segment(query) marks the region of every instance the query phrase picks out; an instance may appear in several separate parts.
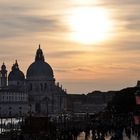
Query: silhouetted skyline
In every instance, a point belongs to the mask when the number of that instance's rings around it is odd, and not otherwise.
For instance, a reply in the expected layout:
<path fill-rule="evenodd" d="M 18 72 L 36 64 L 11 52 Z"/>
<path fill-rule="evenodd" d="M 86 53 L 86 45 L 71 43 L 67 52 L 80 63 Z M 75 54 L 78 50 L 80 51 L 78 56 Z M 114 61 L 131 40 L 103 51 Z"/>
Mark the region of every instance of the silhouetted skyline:
<path fill-rule="evenodd" d="M 41 44 L 41 48 L 43 49 L 46 60 L 53 68 L 56 79 L 67 89 L 69 93 L 87 93 L 96 90 L 115 90 L 130 86 L 135 86 L 136 82 L 139 78 L 140 66 L 140 46 L 139 33 L 140 29 L 139 25 L 140 21 L 140 1 L 138 0 L 115 1 L 109 0 L 100 0 L 96 1 L 90 0 L 73 0 L 69 1 L 61 0 L 55 0 L 51 1 L 47 0 L 35 1 L 31 0 L 29 1 L 25 0 L 25 1 L 12 0 L 10 1 L 6 0 L 4 1 L 0 1 L 0 54 L 0 63 L 5 62 L 9 70 L 17 58 L 22 71 L 25 73 L 29 64 L 33 61 L 33 57 L 36 49 L 38 48 L 38 44 Z M 89 20 L 91 19 L 91 23 L 94 24 L 93 27 L 89 28 L 91 26 L 86 23 L 82 24 L 84 19 Z M 94 33 L 95 29 L 101 29 L 98 27 L 98 22 L 103 24 L 103 30 L 97 30 L 96 36 Z M 80 25 L 78 21 L 74 22 L 76 18 L 82 20 Z M 85 15 L 90 13 L 89 18 Z M 85 14 L 78 14 L 82 11 Z M 98 16 L 95 16 L 96 11 Z M 84 36 L 80 34 L 85 33 Z"/>

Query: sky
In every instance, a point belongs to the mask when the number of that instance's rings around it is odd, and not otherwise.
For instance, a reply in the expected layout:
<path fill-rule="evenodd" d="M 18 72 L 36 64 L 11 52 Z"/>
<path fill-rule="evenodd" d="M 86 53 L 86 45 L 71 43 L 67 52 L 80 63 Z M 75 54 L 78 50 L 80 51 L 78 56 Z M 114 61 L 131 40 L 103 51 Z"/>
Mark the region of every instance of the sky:
<path fill-rule="evenodd" d="M 34 60 L 35 54 L 39 44 L 40 44 L 45 56 L 45 60 L 51 65 L 54 71 L 56 82 L 58 81 L 62 84 L 64 89 L 67 89 L 68 93 L 82 93 L 86 94 L 95 90 L 100 90 L 104 91 L 111 90 L 118 90 L 130 86 L 135 86 L 138 79 L 140 79 L 140 28 L 140 0 L 124 0 L 126 1 L 119 0 L 115 1 L 111 0 L 47 0 L 26 0 L 22 1 L 16 0 L 0 0 L 0 63 L 5 62 L 9 73 L 12 65 L 17 58 L 21 70 L 26 74 L 27 69 Z"/>

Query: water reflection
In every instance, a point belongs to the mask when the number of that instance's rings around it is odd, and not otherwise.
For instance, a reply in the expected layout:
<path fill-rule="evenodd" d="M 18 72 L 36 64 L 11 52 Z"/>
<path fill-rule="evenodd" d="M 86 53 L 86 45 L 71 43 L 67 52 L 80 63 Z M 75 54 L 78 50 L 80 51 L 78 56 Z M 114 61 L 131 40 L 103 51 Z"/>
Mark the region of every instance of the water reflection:
<path fill-rule="evenodd" d="M 7 132 L 11 132 L 9 131 L 14 130 L 14 131 L 17 130 L 15 131 L 19 130 L 17 131 L 21 130 L 21 125 L 23 121 L 23 119 L 21 118 L 1 118 L 0 121 L 0 134 Z"/>

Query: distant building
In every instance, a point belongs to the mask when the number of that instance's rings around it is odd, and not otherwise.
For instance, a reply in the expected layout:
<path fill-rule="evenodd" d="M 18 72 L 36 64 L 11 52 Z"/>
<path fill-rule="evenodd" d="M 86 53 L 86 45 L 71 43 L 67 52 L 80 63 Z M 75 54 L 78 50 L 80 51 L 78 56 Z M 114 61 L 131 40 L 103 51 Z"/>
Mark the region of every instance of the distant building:
<path fill-rule="evenodd" d="M 140 88 L 140 81 L 137 81 L 137 87 Z"/>
<path fill-rule="evenodd" d="M 81 94 L 83 95 L 73 94 L 68 94 L 68 106 L 69 110 L 70 110 L 74 113 L 90 113 L 92 114 L 97 113 L 104 110 L 107 106 L 107 103 L 112 100 L 113 96 L 114 96 L 114 92 L 105 92 L 95 91 L 95 92 L 87 94 L 88 95 Z"/>
<path fill-rule="evenodd" d="M 0 73 L 0 115 L 3 116 L 15 116 L 22 115 L 30 113 L 29 112 L 34 114 L 35 115 L 40 115 L 38 114 L 45 115 L 58 114 L 62 112 L 66 109 L 67 101 L 67 95 L 66 91 L 62 89 L 62 87 L 58 86 L 60 85 L 55 83 L 55 79 L 54 77 L 53 70 L 50 65 L 46 62 L 44 57 L 43 52 L 39 44 L 39 47 L 36 53 L 35 60 L 29 67 L 26 74 L 26 79 L 24 75 L 24 74 L 19 68 L 18 62 L 16 61 L 13 65 L 10 73 L 7 76 L 7 72 L 5 64 L 2 65 Z"/>
<path fill-rule="evenodd" d="M 137 90 L 135 94 L 136 108 L 135 107 L 134 117 L 134 121 L 135 125 L 140 127 L 140 81 L 138 81 L 137 84 Z"/>

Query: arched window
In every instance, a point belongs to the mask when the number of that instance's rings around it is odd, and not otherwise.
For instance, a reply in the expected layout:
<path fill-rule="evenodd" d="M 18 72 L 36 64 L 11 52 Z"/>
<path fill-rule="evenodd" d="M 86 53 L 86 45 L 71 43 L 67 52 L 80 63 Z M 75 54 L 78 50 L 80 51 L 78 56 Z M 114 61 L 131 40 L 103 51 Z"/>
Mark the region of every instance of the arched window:
<path fill-rule="evenodd" d="M 41 107 L 40 103 L 36 103 L 35 106 L 35 111 L 38 113 L 40 113 L 41 109 Z"/>
<path fill-rule="evenodd" d="M 50 91 L 53 91 L 53 86 L 54 85 L 50 84 Z"/>
<path fill-rule="evenodd" d="M 47 83 L 45 83 L 44 85 L 44 89 L 46 92 L 47 88 Z"/>

